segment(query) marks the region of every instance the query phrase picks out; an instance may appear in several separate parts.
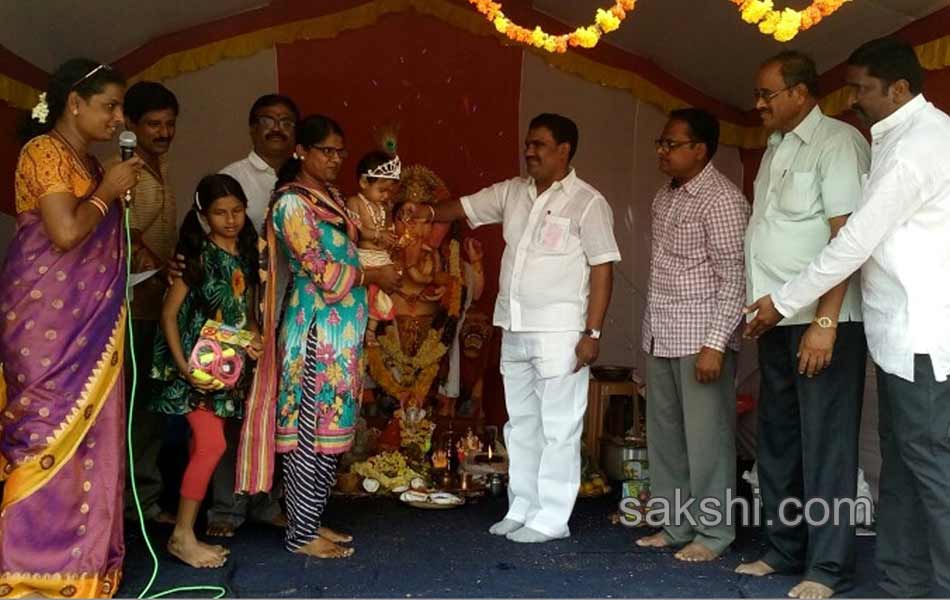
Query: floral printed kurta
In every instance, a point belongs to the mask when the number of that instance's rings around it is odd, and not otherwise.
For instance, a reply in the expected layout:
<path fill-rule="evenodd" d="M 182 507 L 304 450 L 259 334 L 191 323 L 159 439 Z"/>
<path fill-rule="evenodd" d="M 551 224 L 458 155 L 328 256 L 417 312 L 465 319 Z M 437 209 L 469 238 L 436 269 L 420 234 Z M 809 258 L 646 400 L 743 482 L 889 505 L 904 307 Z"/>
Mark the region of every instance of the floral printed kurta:
<path fill-rule="evenodd" d="M 299 406 L 303 397 L 302 382 L 305 371 L 315 377 L 317 412 L 316 451 L 328 454 L 337 454 L 347 451 L 352 443 L 359 407 L 359 397 L 362 387 L 362 339 L 368 316 L 365 287 L 354 287 L 359 264 L 356 247 L 350 236 L 353 228 L 343 216 L 341 197 L 318 198 L 305 190 L 293 187 L 284 191 L 275 202 L 272 215 L 275 232 L 282 253 L 288 258 L 292 281 L 285 297 L 278 347 L 282 354 L 282 362 L 277 410 L 277 451 L 286 453 L 296 447 Z M 318 337 L 314 356 L 306 356 L 308 334 Z"/>
<path fill-rule="evenodd" d="M 205 275 L 200 287 L 189 289 L 178 315 L 178 324 L 184 356 L 188 359 L 206 321 L 212 319 L 240 329 L 246 328 L 250 296 L 247 286 L 246 269 L 239 257 L 230 254 L 207 239 L 202 246 L 201 258 Z M 205 394 L 196 391 L 181 377 L 163 334 L 156 337 L 151 377 L 159 382 L 151 402 L 151 409 L 166 414 L 186 414 L 198 406 L 211 410 L 220 417 L 241 417 L 253 363 L 245 365 L 237 385 L 233 388 Z"/>

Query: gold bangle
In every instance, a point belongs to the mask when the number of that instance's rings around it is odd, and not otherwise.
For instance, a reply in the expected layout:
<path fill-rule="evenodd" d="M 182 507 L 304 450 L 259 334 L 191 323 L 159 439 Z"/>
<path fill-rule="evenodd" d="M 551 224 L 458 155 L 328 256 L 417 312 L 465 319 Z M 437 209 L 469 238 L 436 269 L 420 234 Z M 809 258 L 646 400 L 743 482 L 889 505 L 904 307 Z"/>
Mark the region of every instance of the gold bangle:
<path fill-rule="evenodd" d="M 102 217 L 105 217 L 108 211 L 108 207 L 105 202 L 96 196 L 92 196 L 88 201 L 101 213 Z"/>
<path fill-rule="evenodd" d="M 365 287 L 365 281 L 366 271 L 362 268 L 360 271 L 360 281 L 357 287 Z"/>

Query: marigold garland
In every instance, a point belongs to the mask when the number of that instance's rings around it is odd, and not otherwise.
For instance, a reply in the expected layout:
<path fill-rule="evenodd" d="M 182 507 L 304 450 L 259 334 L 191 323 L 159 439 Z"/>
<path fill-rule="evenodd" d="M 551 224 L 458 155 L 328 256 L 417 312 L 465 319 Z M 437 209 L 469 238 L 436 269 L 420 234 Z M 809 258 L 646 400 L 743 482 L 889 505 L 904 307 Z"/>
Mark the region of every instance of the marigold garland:
<path fill-rule="evenodd" d="M 424 400 L 440 368 L 440 360 L 448 350 L 447 346 L 440 341 L 440 331 L 434 329 L 430 331 L 414 356 L 409 357 L 404 354 L 391 327 L 383 336 L 377 337 L 380 345 L 365 348 L 370 374 L 374 381 L 393 397 L 401 398 L 408 393 L 409 397 Z M 398 379 L 393 376 L 388 361 L 399 372 Z M 386 360 L 383 356 L 382 349 L 386 350 Z"/>
<path fill-rule="evenodd" d="M 845 3 L 852 0 L 815 0 L 806 8 L 799 10 L 788 8 L 780 11 L 775 9 L 773 0 L 730 0 L 740 9 L 742 18 L 746 23 L 757 24 L 761 33 L 773 36 L 777 41 L 786 42 L 796 37 L 798 33 L 814 26 L 824 18 L 834 13 Z"/>
<path fill-rule="evenodd" d="M 578 28 L 571 33 L 554 36 L 545 32 L 538 26 L 532 30 L 520 26 L 514 23 L 503 14 L 501 3 L 488 0 L 468 0 L 472 5 L 492 23 L 498 31 L 512 40 L 530 45 L 550 52 L 565 53 L 569 47 L 594 48 L 602 35 L 618 29 L 628 12 L 634 9 L 636 0 L 616 0 L 610 10 L 598 9 L 595 15 L 595 22 L 590 25 Z"/>

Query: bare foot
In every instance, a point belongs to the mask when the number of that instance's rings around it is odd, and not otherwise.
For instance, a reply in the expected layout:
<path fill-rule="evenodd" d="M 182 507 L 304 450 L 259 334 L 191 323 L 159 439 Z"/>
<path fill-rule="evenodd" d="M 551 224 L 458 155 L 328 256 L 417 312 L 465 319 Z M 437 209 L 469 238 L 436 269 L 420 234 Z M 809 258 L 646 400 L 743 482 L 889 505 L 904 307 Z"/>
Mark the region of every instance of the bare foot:
<path fill-rule="evenodd" d="M 346 558 L 352 556 L 354 552 L 354 548 L 344 548 L 326 539 L 319 537 L 294 552 L 304 554 L 322 559 L 335 559 Z"/>
<path fill-rule="evenodd" d="M 214 545 L 205 543 L 198 540 L 197 544 L 209 550 L 217 553 L 222 556 L 228 556 L 230 553 L 230 549 L 226 547 L 219 545 Z"/>
<path fill-rule="evenodd" d="M 221 568 L 225 563 L 227 558 L 219 553 L 196 541 L 189 542 L 173 537 L 168 540 L 167 549 L 171 554 L 185 563 L 195 568 Z"/>
<path fill-rule="evenodd" d="M 270 524 L 276 527 L 284 529 L 288 526 L 287 516 L 281 511 L 279 514 L 269 521 Z"/>
<path fill-rule="evenodd" d="M 215 537 L 222 537 L 229 538 L 234 537 L 236 528 L 230 523 L 223 521 L 213 521 L 208 523 L 206 534 Z"/>
<path fill-rule="evenodd" d="M 789 598 L 797 598 L 805 600 L 822 600 L 833 597 L 834 592 L 832 589 L 822 584 L 812 581 L 804 580 L 787 592 Z"/>
<path fill-rule="evenodd" d="M 674 557 L 679 560 L 686 562 L 705 562 L 712 561 L 720 555 L 702 544 L 694 541 L 689 544 L 675 554 Z"/>
<path fill-rule="evenodd" d="M 153 523 L 172 525 L 176 524 L 176 517 L 173 515 L 165 511 L 162 511 L 152 518 Z"/>
<path fill-rule="evenodd" d="M 339 544 L 340 543 L 348 543 L 352 542 L 353 538 L 351 535 L 337 532 L 327 527 L 320 527 L 318 531 L 319 536 L 326 539 L 331 542 Z"/>
<path fill-rule="evenodd" d="M 741 563 L 734 571 L 739 574 L 748 575 L 759 577 L 768 575 L 775 572 L 774 568 L 761 560 L 760 560 L 749 563 Z"/>
<path fill-rule="evenodd" d="M 655 548 L 667 548 L 672 546 L 668 536 L 665 532 L 661 531 L 655 534 L 637 539 L 635 543 L 638 547 Z"/>

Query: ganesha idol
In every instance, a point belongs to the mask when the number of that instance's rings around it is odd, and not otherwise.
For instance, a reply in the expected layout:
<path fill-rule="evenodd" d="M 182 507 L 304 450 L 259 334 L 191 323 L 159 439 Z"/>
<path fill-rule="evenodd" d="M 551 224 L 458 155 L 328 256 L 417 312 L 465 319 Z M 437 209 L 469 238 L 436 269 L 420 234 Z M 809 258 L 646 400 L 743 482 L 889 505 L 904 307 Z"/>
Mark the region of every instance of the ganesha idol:
<path fill-rule="evenodd" d="M 471 302 L 473 290 L 480 292 L 483 282 L 481 275 L 481 248 L 476 240 L 466 240 L 464 247 L 457 237 L 458 226 L 428 222 L 429 211 L 422 205 L 433 205 L 449 198 L 449 191 L 440 178 L 424 167 L 412 166 L 403 170 L 400 190 L 394 202 L 394 218 L 398 243 L 392 258 L 403 273 L 402 286 L 392 294 L 395 318 L 386 325 L 384 334 L 378 337 L 379 345 L 366 348 L 369 375 L 376 384 L 377 409 L 399 418 L 422 411 L 431 416 L 436 411 L 433 405 L 440 389 L 453 374 L 449 368 L 453 347 L 457 342 L 458 326 L 465 308 Z M 458 367 L 453 375 L 458 379 Z"/>

